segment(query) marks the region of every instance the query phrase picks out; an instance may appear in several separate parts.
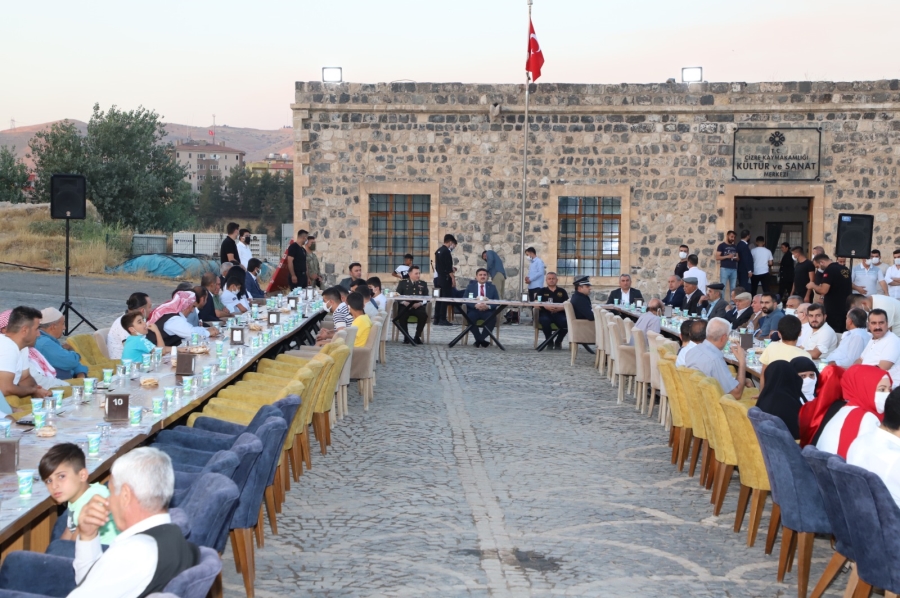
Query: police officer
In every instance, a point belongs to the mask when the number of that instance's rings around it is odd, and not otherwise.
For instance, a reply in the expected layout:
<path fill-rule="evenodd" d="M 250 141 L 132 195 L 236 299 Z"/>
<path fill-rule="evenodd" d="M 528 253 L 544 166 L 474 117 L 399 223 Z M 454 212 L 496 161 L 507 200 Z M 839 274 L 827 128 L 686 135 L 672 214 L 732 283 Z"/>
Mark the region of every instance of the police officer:
<path fill-rule="evenodd" d="M 411 265 L 398 285 L 397 291 L 400 295 L 409 296 L 421 296 L 425 297 L 429 296 L 428 284 L 424 281 L 420 280 L 420 268 L 416 265 Z M 405 330 L 407 329 L 409 317 L 414 315 L 417 319 L 414 340 L 416 344 L 422 344 L 421 336 L 427 321 L 427 314 L 425 306 L 422 302 L 414 302 L 399 319 L 400 326 Z M 409 344 L 409 340 L 404 338 L 404 344 Z M 403 302 L 404 307 L 411 302 Z"/>
<path fill-rule="evenodd" d="M 548 348 L 560 350 L 563 340 L 567 333 L 567 323 L 564 308 L 560 305 L 552 305 L 547 307 L 542 307 L 539 311 L 539 319 L 545 338 L 549 339 L 552 334 L 552 325 L 555 324 L 559 330 L 553 344 L 548 344 Z M 569 299 L 567 291 L 557 286 L 558 277 L 555 272 L 548 272 L 545 277 L 548 286 L 538 289 L 537 295 L 542 303 L 551 304 L 561 304 Z"/>
<path fill-rule="evenodd" d="M 577 319 L 583 319 L 592 321 L 595 320 L 590 299 L 591 285 L 589 277 L 585 276 L 574 280 L 575 291 L 570 300 Z"/>
<path fill-rule="evenodd" d="M 441 297 L 452 297 L 455 286 L 455 270 L 451 253 L 457 245 L 456 238 L 451 234 L 445 234 L 444 242 L 435 253 L 435 262 L 434 266 L 436 274 L 435 287 L 439 289 Z M 451 322 L 447 318 L 447 304 L 439 302 L 435 305 L 434 314 L 434 325 L 441 326 L 452 326 Z"/>

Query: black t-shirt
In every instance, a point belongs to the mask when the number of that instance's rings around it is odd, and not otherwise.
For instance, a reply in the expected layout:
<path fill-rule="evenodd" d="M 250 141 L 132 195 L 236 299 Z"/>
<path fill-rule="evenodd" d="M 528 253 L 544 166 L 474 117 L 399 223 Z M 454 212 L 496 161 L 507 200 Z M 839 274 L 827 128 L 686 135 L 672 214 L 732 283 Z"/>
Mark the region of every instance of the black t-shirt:
<path fill-rule="evenodd" d="M 551 291 L 548 287 L 543 287 L 537 291 L 537 296 L 541 297 L 541 301 L 545 303 L 562 303 L 570 299 L 566 290 L 560 287 L 556 287 L 555 291 Z"/>
<path fill-rule="evenodd" d="M 231 238 L 226 236 L 221 245 L 220 250 L 220 259 L 222 264 L 228 261 L 228 254 L 232 255 L 234 260 L 238 260 L 239 256 L 236 242 Z"/>
<path fill-rule="evenodd" d="M 674 270 L 674 274 L 679 277 L 683 279 L 685 272 L 689 269 L 689 265 L 687 261 L 679 261 L 676 265 Z"/>
<path fill-rule="evenodd" d="M 826 322 L 837 332 L 844 332 L 847 310 L 847 299 L 852 291 L 850 270 L 836 262 L 833 262 L 826 267 L 821 275 L 821 284 L 829 284 L 829 289 L 823 300 L 826 311 Z"/>
<path fill-rule="evenodd" d="M 724 259 L 719 262 L 720 268 L 733 269 L 738 269 L 738 261 L 734 258 L 737 258 L 737 250 L 736 245 L 723 242 L 717 246 L 717 252 L 722 254 L 724 256 L 731 256 L 733 259 Z"/>
<path fill-rule="evenodd" d="M 794 268 L 794 286 L 792 294 L 800 296 L 801 298 L 805 297 L 807 290 L 807 285 L 810 281 L 809 274 L 815 270 L 815 268 L 811 260 L 807 260 L 801 263 L 797 262 Z"/>
<path fill-rule="evenodd" d="M 305 276 L 307 267 L 306 252 L 300 244 L 295 242 L 290 245 L 288 251 L 288 256 L 293 257 L 293 264 L 294 274 L 298 276 Z"/>

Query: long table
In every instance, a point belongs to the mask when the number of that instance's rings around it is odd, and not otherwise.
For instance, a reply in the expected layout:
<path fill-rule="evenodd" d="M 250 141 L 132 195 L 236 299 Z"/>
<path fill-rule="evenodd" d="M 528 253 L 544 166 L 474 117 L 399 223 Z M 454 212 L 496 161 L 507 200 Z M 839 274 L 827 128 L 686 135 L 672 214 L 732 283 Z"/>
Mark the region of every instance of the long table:
<path fill-rule="evenodd" d="M 64 400 L 62 409 L 55 419 L 57 435 L 47 438 L 39 438 L 30 426 L 12 425 L 11 437 L 19 440 L 19 469 L 37 469 L 40 460 L 49 448 L 61 442 L 71 442 L 81 445 L 87 455 L 86 434 L 98 431 L 98 424 L 104 423 L 104 405 L 107 392 L 128 393 L 130 405 L 144 408 L 141 424 L 110 423 L 109 439 L 101 444 L 100 456 L 88 458 L 87 463 L 91 482 L 102 481 L 107 477 L 111 466 L 117 457 L 144 443 L 153 435 L 165 428 L 182 422 L 193 412 L 199 409 L 220 390 L 232 383 L 261 359 L 278 353 L 295 343 L 307 340 L 326 314 L 323 309 L 304 317 L 298 325 L 266 344 L 262 344 L 262 331 L 249 331 L 243 349 L 244 358 L 225 371 L 215 374 L 208 385 L 168 407 L 164 405 L 162 415 L 152 415 L 152 398 L 163 396 L 164 387 L 177 385 L 175 371 L 167 354 L 156 369 L 141 375 L 157 378 L 159 387 L 147 388 L 140 386 L 140 376 L 133 380 L 114 381 L 109 390 L 96 392 L 83 403 L 76 404 L 71 397 Z M 49 495 L 42 481 L 35 480 L 31 497 L 18 496 L 18 480 L 15 474 L 0 475 L 0 560 L 14 550 L 30 550 L 42 552 L 50 542 L 50 536 L 57 517 L 58 506 Z M 227 337 L 209 339 L 210 353 L 197 355 L 195 383 L 199 383 L 203 366 L 219 364 L 214 341 L 222 339 L 224 352 L 233 347 Z M 249 344 L 254 336 L 260 337 L 260 347 L 253 350 Z"/>
<path fill-rule="evenodd" d="M 660 333 L 666 336 L 681 343 L 680 327 L 682 322 L 688 318 L 680 317 L 673 317 L 671 318 L 665 318 L 665 324 L 661 325 Z M 630 318 L 636 321 L 643 313 L 640 309 L 614 305 L 604 305 L 603 308 L 613 311 Z M 757 381 L 761 378 L 762 370 L 762 366 L 758 361 L 755 363 L 747 363 L 745 372 Z M 723 352 L 726 362 L 737 367 L 739 363 L 731 352 Z M 753 348 L 752 353 L 748 352 L 748 361 L 751 355 L 756 356 L 762 352 L 762 348 Z"/>

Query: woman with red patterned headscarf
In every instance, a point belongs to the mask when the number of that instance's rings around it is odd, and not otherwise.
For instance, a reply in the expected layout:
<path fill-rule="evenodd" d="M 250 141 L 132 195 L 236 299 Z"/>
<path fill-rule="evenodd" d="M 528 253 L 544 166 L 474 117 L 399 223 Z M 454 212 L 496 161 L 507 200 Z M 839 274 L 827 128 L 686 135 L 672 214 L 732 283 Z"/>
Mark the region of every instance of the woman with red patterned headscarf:
<path fill-rule="evenodd" d="M 842 400 L 836 401 L 831 405 L 823 419 L 822 430 L 816 442 L 816 447 L 820 450 L 837 454 L 846 459 L 847 452 L 855 439 L 859 436 L 878 428 L 883 417 L 885 399 L 891 390 L 892 381 L 887 372 L 876 366 L 862 365 L 855 365 L 848 368 L 841 378 Z"/>
<path fill-rule="evenodd" d="M 202 340 L 218 334 L 218 329 L 191 325 L 185 317 L 194 310 L 197 303 L 197 295 L 192 291 L 176 291 L 171 300 L 157 307 L 152 313 L 148 321 L 151 324 L 155 323 L 163 336 L 163 340 L 166 346 L 179 346 L 183 340 L 189 340 L 192 334 L 198 334 Z"/>

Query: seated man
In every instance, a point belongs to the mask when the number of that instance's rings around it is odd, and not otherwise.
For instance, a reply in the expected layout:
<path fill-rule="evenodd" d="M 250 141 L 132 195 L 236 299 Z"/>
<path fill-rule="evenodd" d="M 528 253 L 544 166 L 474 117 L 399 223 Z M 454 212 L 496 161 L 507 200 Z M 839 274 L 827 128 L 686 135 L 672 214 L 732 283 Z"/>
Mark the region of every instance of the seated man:
<path fill-rule="evenodd" d="M 371 293 L 366 280 L 360 280 L 356 280 L 351 283 L 351 292 L 355 292 L 361 295 L 364 301 L 364 311 L 371 319 L 378 315 L 378 308 L 371 300 Z"/>
<path fill-rule="evenodd" d="M 476 325 L 471 329 L 475 339 L 474 347 L 489 347 L 489 336 L 487 331 L 492 331 L 496 324 L 496 318 L 487 319 L 495 309 L 483 301 L 466 304 L 467 312 L 470 321 L 475 322 L 481 320 L 485 321 L 483 326 Z M 499 295 L 495 286 L 488 279 L 488 271 L 484 268 L 479 268 L 476 272 L 476 280 L 470 281 L 465 291 L 465 296 L 481 299 L 499 300 Z"/>
<path fill-rule="evenodd" d="M 35 348 L 56 371 L 55 377 L 62 380 L 77 378 L 84 378 L 89 369 L 81 363 L 80 355 L 59 341 L 65 331 L 65 320 L 63 314 L 53 307 L 43 309 L 39 330 L 39 336 L 35 343 Z"/>
<path fill-rule="evenodd" d="M 622 273 L 619 278 L 619 288 L 610 292 L 607 300 L 607 304 L 615 304 L 617 299 L 619 305 L 635 304 L 637 300 L 644 300 L 640 290 L 631 288 L 632 280 L 630 274 Z"/>
<path fill-rule="evenodd" d="M 633 328 L 634 329 L 643 331 L 646 339 L 646 333 L 651 332 L 660 333 L 661 329 L 660 315 L 662 314 L 663 306 L 662 302 L 655 298 L 650 300 L 648 307 L 646 312 L 640 315 Z M 640 348 L 643 353 L 649 349 L 648 340 L 645 340 L 645 346 Z M 634 336 L 629 340 L 629 345 L 634 346 Z"/>
<path fill-rule="evenodd" d="M 733 329 L 746 328 L 746 324 L 753 315 L 753 310 L 751 309 L 752 297 L 749 293 L 744 292 L 735 296 L 735 309 L 731 312 L 730 317 L 726 319 L 731 322 Z"/>
<path fill-rule="evenodd" d="M 815 302 L 807 307 L 807 320 L 812 332 L 804 338 L 802 348 L 805 349 L 813 360 L 824 359 L 837 347 L 838 341 L 836 333 L 826 321 L 826 315 L 824 306 Z"/>
<path fill-rule="evenodd" d="M 761 310 L 763 315 L 759 320 L 759 327 L 754 334 L 756 338 L 765 339 L 771 339 L 773 334 L 777 331 L 778 322 L 785 314 L 778 305 L 774 294 L 770 293 L 762 293 L 760 300 Z"/>
<path fill-rule="evenodd" d="M 682 306 L 685 293 L 682 284 L 682 277 L 673 274 L 669 276 L 667 282 L 668 286 L 668 290 L 662 301 L 664 305 L 680 308 Z"/>
<path fill-rule="evenodd" d="M 217 336 L 219 332 L 215 327 L 207 328 L 200 326 L 193 326 L 187 321 L 187 316 L 194 312 L 197 298 L 195 292 L 191 291 L 177 291 L 172 299 L 156 308 L 149 319 L 149 323 L 156 324 L 162 335 L 165 347 L 178 346 L 185 340 L 190 341 L 192 334 L 198 334 L 202 340 Z"/>
<path fill-rule="evenodd" d="M 724 284 L 720 283 L 711 283 L 707 285 L 707 295 L 709 302 L 707 308 L 707 318 L 710 319 L 717 317 L 726 318 L 728 307 L 727 303 L 723 297 Z"/>
<path fill-rule="evenodd" d="M 569 299 L 568 293 L 563 289 L 557 286 L 559 276 L 554 272 L 548 272 L 545 276 L 546 287 L 541 288 L 536 294 L 545 305 L 539 308 L 539 322 L 543 332 L 545 340 L 550 338 L 553 333 L 552 325 L 556 325 L 559 331 L 553 343 L 547 347 L 559 350 L 568 331 L 564 308 L 561 304 Z"/>
<path fill-rule="evenodd" d="M 371 293 L 371 299 L 376 306 L 378 311 L 385 311 L 387 299 L 382 292 L 382 284 L 380 278 L 374 276 L 367 279 L 367 284 Z"/>
<path fill-rule="evenodd" d="M 411 265 L 404 273 L 407 277 L 400 280 L 397 290 L 398 294 L 406 296 L 420 296 L 424 298 L 429 296 L 428 284 L 420 279 L 420 268 L 416 265 Z M 427 299 L 420 302 L 413 302 L 409 308 L 400 316 L 398 324 L 403 328 L 407 330 L 409 317 L 416 317 L 416 330 L 413 339 L 416 344 L 422 344 L 422 334 L 427 323 L 427 313 L 425 305 Z M 402 306 L 409 306 L 411 302 L 403 301 Z M 404 343 L 409 344 L 408 340 L 404 338 Z"/>
<path fill-rule="evenodd" d="M 570 300 L 576 319 L 581 319 L 593 321 L 595 320 L 590 297 L 591 285 L 589 277 L 585 276 L 575 280 L 574 285 L 575 291 Z"/>
<path fill-rule="evenodd" d="M 262 262 L 257 258 L 251 258 L 248 263 L 245 282 L 245 287 L 248 294 L 253 298 L 258 299 L 265 298 L 265 293 L 261 288 L 258 282 L 258 277 L 261 271 Z"/>
<path fill-rule="evenodd" d="M 220 267 L 220 272 L 219 279 L 221 287 L 224 287 L 225 283 L 230 271 L 234 265 L 233 263 L 229 262 L 223 262 Z"/>
<path fill-rule="evenodd" d="M 698 279 L 689 276 L 683 279 L 684 289 L 684 297 L 682 303 L 679 308 L 691 315 L 700 315 L 703 309 L 707 306 L 707 302 L 703 299 L 704 295 L 700 290 L 698 286 Z"/>
<path fill-rule="evenodd" d="M 0 393 L 5 396 L 23 397 L 28 396 L 39 398 L 50 396 L 50 391 L 40 386 L 30 372 L 29 353 L 28 349 L 33 346 L 37 338 L 41 312 L 29 307 L 21 306 L 10 311 L 9 319 L 5 326 L 5 333 L 0 335 Z M 0 402 L 0 414 L 12 414 L 12 409 L 5 399 Z"/>
<path fill-rule="evenodd" d="M 762 367 L 762 380 L 764 380 L 765 371 L 768 365 L 775 361 L 783 360 L 788 362 L 797 357 L 808 357 L 808 353 L 798 346 L 797 342 L 801 331 L 801 325 L 799 319 L 791 315 L 786 315 L 779 320 L 777 331 L 780 337 L 779 341 L 773 342 L 766 347 L 760 356 L 759 360 Z"/>
<path fill-rule="evenodd" d="M 896 388 L 900 383 L 900 338 L 890 332 L 886 313 L 879 309 L 873 309 L 868 315 L 868 328 L 872 338 L 866 346 L 856 364 L 860 364 L 877 366 L 889 373 L 892 383 L 892 388 Z"/>
<path fill-rule="evenodd" d="M 362 268 L 360 263 L 355 262 L 350 264 L 349 271 L 350 276 L 341 280 L 339 285 L 349 292 L 351 288 L 351 283 L 362 278 Z"/>
<path fill-rule="evenodd" d="M 801 297 L 796 295 L 792 295 L 786 298 L 784 310 L 787 315 L 796 315 L 797 308 L 804 302 Z"/>
<path fill-rule="evenodd" d="M 0 575 L 7 590 L 59 594 L 42 589 L 51 585 L 58 591 L 69 591 L 69 598 L 103 597 L 108 598 L 143 596 L 162 591 L 173 578 L 200 562 L 200 552 L 197 546 L 186 541 L 179 527 L 172 522 L 167 509 L 174 492 L 174 473 L 170 458 L 164 453 L 152 447 L 140 447 L 118 458 L 112 465 L 108 499 L 97 493 L 82 507 L 78 522 L 74 561 L 60 557 L 53 558 L 51 565 L 66 563 L 65 570 L 45 570 L 41 565 L 47 556 L 19 550 L 13 559 L 4 562 Z M 100 531 L 111 519 L 120 531 L 105 553 L 101 547 Z M 41 570 L 41 580 L 31 573 L 35 570 Z"/>
<path fill-rule="evenodd" d="M 229 318 L 231 314 L 221 301 L 221 287 L 219 282 L 219 278 L 212 273 L 205 273 L 201 279 L 201 285 L 205 292 L 206 298 L 202 305 L 198 308 L 200 321 L 217 323 L 224 318 Z"/>
<path fill-rule="evenodd" d="M 727 320 L 715 318 L 708 322 L 706 330 L 706 339 L 691 350 L 685 360 L 685 366 L 697 370 L 718 381 L 723 391 L 731 395 L 736 399 L 741 399 L 746 388 L 755 390 L 750 380 L 746 378 L 746 370 L 745 351 L 738 345 L 732 346 L 731 350 L 738 363 L 738 373 L 736 378 L 732 376 L 722 352 L 729 339 L 731 326 Z"/>
<path fill-rule="evenodd" d="M 842 336 L 838 347 L 827 356 L 826 361 L 847 369 L 859 358 L 872 336 L 866 329 L 867 315 L 863 309 L 853 308 L 848 311 L 846 325 L 846 331 Z"/>
<path fill-rule="evenodd" d="M 847 463 L 863 468 L 877 475 L 884 483 L 898 507 L 900 507 L 900 391 L 894 390 L 885 398 L 883 419 L 880 427 L 866 434 L 858 436 L 847 452 Z"/>
<path fill-rule="evenodd" d="M 121 359 L 124 343 L 130 335 L 121 325 L 122 315 L 114 320 L 110 327 L 107 337 L 107 349 L 110 359 Z M 140 292 L 136 292 L 131 294 L 126 303 L 126 313 L 133 311 L 140 311 L 145 320 L 148 320 L 153 310 L 152 300 L 146 293 Z M 148 339 L 155 344 L 156 342 L 155 335 L 152 339 L 148 333 Z"/>
<path fill-rule="evenodd" d="M 354 343 L 354 347 L 363 347 L 366 345 L 372 325 L 370 317 L 365 313 L 364 308 L 365 303 L 361 294 L 357 292 L 351 292 L 347 298 L 347 302 L 348 308 L 353 319 L 353 326 L 357 326 L 357 331 Z"/>
<path fill-rule="evenodd" d="M 706 340 L 706 335 L 707 321 L 703 320 L 685 320 L 681 326 L 680 333 L 682 341 L 682 346 L 679 350 L 676 360 L 676 367 L 680 367 L 685 366 L 685 361 L 689 353 L 698 345 L 702 343 Z"/>
<path fill-rule="evenodd" d="M 316 338 L 317 344 L 321 341 L 327 341 L 333 338 L 335 332 L 352 325 L 353 318 L 344 299 L 349 293 L 343 287 L 335 286 L 327 289 L 323 292 L 322 299 L 324 306 L 328 312 L 332 314 L 333 328 L 322 328 L 319 332 Z"/>

